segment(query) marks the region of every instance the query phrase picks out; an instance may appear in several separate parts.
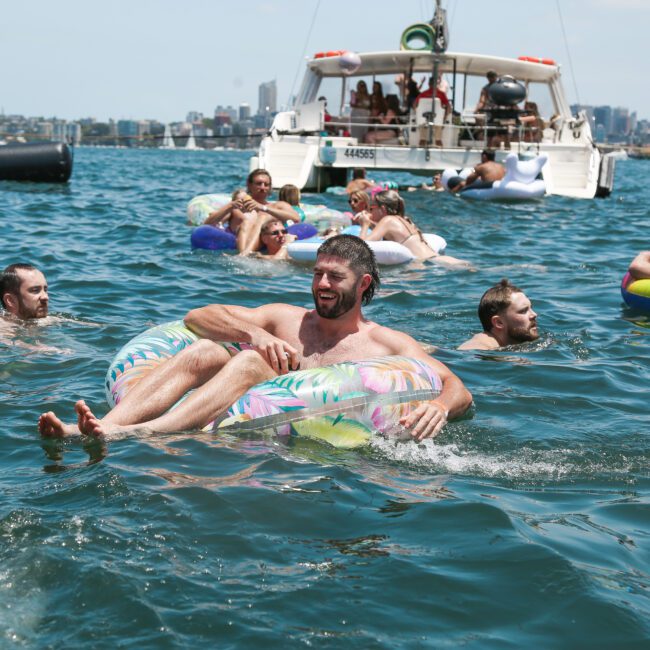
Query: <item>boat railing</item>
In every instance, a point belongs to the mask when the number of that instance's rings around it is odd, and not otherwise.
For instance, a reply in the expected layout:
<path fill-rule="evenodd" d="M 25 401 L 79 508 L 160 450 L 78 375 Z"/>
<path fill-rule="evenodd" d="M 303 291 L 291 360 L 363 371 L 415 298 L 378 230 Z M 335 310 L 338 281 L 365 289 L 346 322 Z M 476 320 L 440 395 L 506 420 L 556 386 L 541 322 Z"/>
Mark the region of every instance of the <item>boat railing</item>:
<path fill-rule="evenodd" d="M 513 119 L 486 122 L 484 113 L 450 117 L 445 121 L 438 119 L 433 120 L 428 115 L 423 121 L 417 122 L 408 116 L 403 116 L 394 124 L 381 124 L 369 119 L 364 121 L 332 118 L 329 122 L 323 122 L 321 132 L 326 137 L 338 136 L 356 138 L 358 146 L 379 146 L 430 147 L 435 146 L 449 148 L 473 149 L 477 148 L 510 149 L 513 144 L 523 143 L 530 145 L 557 141 L 557 131 L 539 124 L 532 125 L 522 124 Z M 390 132 L 395 133 L 391 138 Z"/>

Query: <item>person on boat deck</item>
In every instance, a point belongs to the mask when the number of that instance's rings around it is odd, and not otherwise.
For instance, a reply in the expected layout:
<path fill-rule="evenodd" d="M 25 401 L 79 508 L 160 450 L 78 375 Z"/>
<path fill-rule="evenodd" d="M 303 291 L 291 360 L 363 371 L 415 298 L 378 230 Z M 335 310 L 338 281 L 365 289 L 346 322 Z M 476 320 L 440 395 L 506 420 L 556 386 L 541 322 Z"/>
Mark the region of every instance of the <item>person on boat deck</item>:
<path fill-rule="evenodd" d="M 38 425 L 41 435 L 59 437 L 76 434 L 100 436 L 134 431 L 165 432 L 196 430 L 216 419 L 252 386 L 298 368 L 309 369 L 346 361 L 359 361 L 379 356 L 401 355 L 418 359 L 429 365 L 441 378 L 442 390 L 436 398 L 422 403 L 400 421 L 416 442 L 437 435 L 450 417 L 460 416 L 470 407 L 473 398 L 460 379 L 443 364 L 426 354 L 420 344 L 407 334 L 378 325 L 362 316 L 362 305 L 369 304 L 380 282 L 375 256 L 366 243 L 352 235 L 339 235 L 327 240 L 319 248 L 312 281 L 313 309 L 278 303 L 252 308 L 230 305 L 211 305 L 190 311 L 185 317 L 185 325 L 201 338 L 145 375 L 104 418 L 98 419 L 84 401 L 76 402 L 77 426 L 65 424 L 51 411 L 41 415 Z M 239 342 L 245 349 L 232 356 L 220 341 Z M 191 389 L 196 389 L 172 411 L 167 410 Z"/>
<path fill-rule="evenodd" d="M 498 77 L 497 72 L 490 70 L 486 75 L 488 82 L 481 90 L 479 100 L 474 111 L 476 113 L 485 113 L 496 106 L 490 97 L 489 92 L 490 86 L 497 81 Z"/>
<path fill-rule="evenodd" d="M 327 111 L 327 98 L 324 96 L 318 96 L 318 101 L 323 101 L 323 118 L 325 131 L 329 134 L 335 135 L 337 132 L 337 127 L 328 124 L 332 122 L 332 118 L 331 114 Z"/>
<path fill-rule="evenodd" d="M 634 280 L 645 279 L 650 279 L 650 251 L 642 251 L 636 256 L 630 264 L 628 271 L 630 275 Z"/>
<path fill-rule="evenodd" d="M 536 102 L 526 101 L 523 109 L 518 116 L 519 123 L 524 127 L 523 140 L 527 142 L 541 142 L 546 122 L 541 118 Z"/>
<path fill-rule="evenodd" d="M 376 117 L 376 123 L 384 127 L 393 126 L 397 127 L 400 114 L 399 100 L 395 94 L 386 95 L 385 102 L 385 111 Z M 390 140 L 395 140 L 399 135 L 398 128 L 381 128 L 368 132 L 364 141 L 369 144 L 376 144 Z"/>
<path fill-rule="evenodd" d="M 260 216 L 274 216 L 285 222 L 289 220 L 295 220 L 296 213 L 286 202 L 269 202 L 268 198 L 272 187 L 272 181 L 269 172 L 263 169 L 256 169 L 250 173 L 247 179 L 247 187 L 249 198 L 242 202 L 242 220 L 237 235 L 237 248 L 240 252 L 249 249 L 251 245 L 255 245 L 259 237 L 259 226 Z M 233 213 L 237 214 L 237 210 L 233 209 Z"/>
<path fill-rule="evenodd" d="M 264 216 L 258 217 L 258 225 L 252 232 L 257 232 L 257 237 L 249 247 L 238 254 L 244 256 L 253 254 L 257 257 L 278 260 L 284 260 L 288 259 L 287 244 L 296 240 L 296 236 L 289 233 L 284 223 L 279 218 Z"/>
<path fill-rule="evenodd" d="M 471 266 L 469 262 L 452 257 L 436 253 L 425 240 L 420 230 L 409 217 L 405 216 L 405 208 L 404 201 L 395 190 L 385 190 L 375 193 L 371 201 L 369 212 L 362 212 L 355 216 L 355 221 L 361 225 L 359 237 L 367 241 L 377 241 L 384 240 L 397 242 L 410 250 L 416 258 L 422 260 L 429 259 L 451 267 L 462 267 L 467 268 Z"/>
<path fill-rule="evenodd" d="M 459 177 L 454 177 L 448 180 L 448 187 L 452 193 L 456 193 L 466 189 L 484 189 L 492 187 L 494 182 L 502 179 L 505 175 L 505 168 L 500 164 L 495 162 L 495 152 L 491 150 L 483 150 L 481 156 L 481 163 L 475 166 L 472 172 L 464 180 Z"/>
<path fill-rule="evenodd" d="M 436 85 L 435 90 L 435 97 L 440 100 L 441 105 L 444 111 L 443 121 L 446 121 L 452 110 L 451 104 L 446 94 Z M 416 110 L 422 100 L 430 99 L 433 97 L 434 81 L 433 75 L 429 79 L 429 85 L 427 90 L 419 94 L 414 103 Z M 435 144 L 439 147 L 443 145 L 441 137 L 443 128 L 439 125 L 434 127 Z M 426 146 L 427 142 L 427 135 L 428 127 L 420 127 L 420 131 L 419 146 Z"/>
<path fill-rule="evenodd" d="M 446 94 L 437 85 L 436 88 L 435 95 L 440 101 L 442 106 L 445 111 L 445 119 L 451 111 L 451 104 Z M 433 89 L 434 83 L 433 76 L 430 76 L 428 84 L 428 88 L 417 96 L 414 106 L 416 108 L 422 100 L 433 97 Z"/>
<path fill-rule="evenodd" d="M 492 287 L 483 294 L 478 307 L 478 316 L 483 328 L 483 332 L 477 333 L 470 339 L 459 346 L 459 350 L 477 349 L 481 350 L 496 349 L 539 339 L 537 323 L 537 315 L 533 310 L 531 302 L 521 289 L 511 284 L 505 277 L 496 285 Z"/>
<path fill-rule="evenodd" d="M 351 91 L 350 104 L 351 109 L 350 120 L 350 128 L 351 136 L 357 138 L 358 142 L 362 142 L 368 129 L 368 124 L 370 116 L 371 100 L 365 80 L 359 80 L 357 84 L 356 89 Z"/>
<path fill-rule="evenodd" d="M 373 187 L 375 182 L 366 178 L 366 170 L 363 168 L 354 168 L 352 174 L 352 180 L 346 185 L 346 191 L 349 195 L 356 191 L 360 190 L 365 191 Z"/>
<path fill-rule="evenodd" d="M 205 220 L 204 225 L 211 225 L 219 228 L 222 224 L 227 222 L 226 230 L 237 236 L 241 225 L 248 216 L 248 213 L 243 212 L 243 204 L 249 197 L 245 189 L 238 188 L 233 191 L 231 197 L 231 201 L 216 210 L 211 212 Z"/>

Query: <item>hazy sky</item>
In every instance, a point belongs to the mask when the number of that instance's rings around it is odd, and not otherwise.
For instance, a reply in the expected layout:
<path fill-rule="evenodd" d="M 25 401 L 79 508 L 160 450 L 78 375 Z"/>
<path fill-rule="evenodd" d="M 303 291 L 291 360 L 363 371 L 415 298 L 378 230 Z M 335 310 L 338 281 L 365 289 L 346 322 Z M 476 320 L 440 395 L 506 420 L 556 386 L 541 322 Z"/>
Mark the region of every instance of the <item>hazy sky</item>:
<path fill-rule="evenodd" d="M 279 103 L 286 103 L 297 73 L 296 91 L 304 68 L 303 54 L 336 48 L 360 51 L 398 49 L 402 30 L 410 24 L 432 18 L 434 3 L 430 0 L 272 0 L 263 1 L 185 0 L 5 0 L 0 11 L 0 58 L 3 70 L 0 97 L 3 112 L 71 119 L 83 117 L 182 120 L 191 109 L 212 116 L 215 105 L 248 102 L 256 112 L 258 83 L 277 79 Z M 637 111 L 639 118 L 650 118 L 650 90 L 647 67 L 650 56 L 650 0 L 442 0 L 449 13 L 450 50 L 514 57 L 521 55 L 548 57 L 562 63 L 567 97 L 572 104 L 577 99 L 557 6 L 559 1 L 580 102 L 586 104 L 624 106 Z M 316 19 L 309 40 L 308 35 L 317 6 Z"/>

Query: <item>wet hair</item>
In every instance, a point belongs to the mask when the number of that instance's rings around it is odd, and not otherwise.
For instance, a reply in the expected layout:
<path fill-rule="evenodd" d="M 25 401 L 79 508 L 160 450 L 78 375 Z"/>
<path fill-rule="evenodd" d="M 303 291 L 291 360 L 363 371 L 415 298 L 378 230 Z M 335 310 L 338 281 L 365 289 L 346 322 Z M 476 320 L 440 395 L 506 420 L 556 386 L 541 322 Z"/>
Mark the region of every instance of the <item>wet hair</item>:
<path fill-rule="evenodd" d="M 380 288 L 380 278 L 375 255 L 366 242 L 358 237 L 351 235 L 343 234 L 334 236 L 328 239 L 318 248 L 317 256 L 326 255 L 337 257 L 346 261 L 358 277 L 368 273 L 371 277 L 371 283 L 362 295 L 362 305 L 370 304 L 376 290 Z"/>
<path fill-rule="evenodd" d="M 299 205 L 300 199 L 300 192 L 299 188 L 294 185 L 290 184 L 286 184 L 280 189 L 278 197 L 280 201 L 284 201 L 288 203 L 293 206 Z"/>
<path fill-rule="evenodd" d="M 482 151 L 482 155 L 486 157 L 489 161 L 494 161 L 495 159 L 495 154 L 494 150 L 486 149 Z"/>
<path fill-rule="evenodd" d="M 501 313 L 507 309 L 511 303 L 511 298 L 513 293 L 523 293 L 521 289 L 510 283 L 509 279 L 503 278 L 499 283 L 486 291 L 481 298 L 478 309 L 478 316 L 483 328 L 486 333 L 490 332 L 492 328 L 492 317 Z"/>
<path fill-rule="evenodd" d="M 394 190 L 383 190 L 374 194 L 374 201 L 380 206 L 385 208 L 388 215 L 404 216 L 405 212 L 405 206 L 402 197 Z"/>
<path fill-rule="evenodd" d="M 39 270 L 33 265 L 24 263 L 16 263 L 8 266 L 3 270 L 0 276 L 0 303 L 4 309 L 6 306 L 2 297 L 8 292 L 15 295 L 19 294 L 20 288 L 22 281 L 17 271 L 35 271 Z"/>
<path fill-rule="evenodd" d="M 355 179 L 365 179 L 366 173 L 366 172 L 364 168 L 355 168 L 353 169 L 352 178 Z"/>
<path fill-rule="evenodd" d="M 263 224 L 260 231 L 260 234 L 263 235 L 268 233 L 270 229 L 272 224 L 279 223 L 284 229 L 285 227 L 283 222 L 280 218 L 274 217 L 269 217 Z"/>
<path fill-rule="evenodd" d="M 254 170 L 248 175 L 247 180 L 248 185 L 252 184 L 256 177 L 262 175 L 269 177 L 269 181 L 272 185 L 272 181 L 270 173 L 267 170 L 260 168 Z"/>

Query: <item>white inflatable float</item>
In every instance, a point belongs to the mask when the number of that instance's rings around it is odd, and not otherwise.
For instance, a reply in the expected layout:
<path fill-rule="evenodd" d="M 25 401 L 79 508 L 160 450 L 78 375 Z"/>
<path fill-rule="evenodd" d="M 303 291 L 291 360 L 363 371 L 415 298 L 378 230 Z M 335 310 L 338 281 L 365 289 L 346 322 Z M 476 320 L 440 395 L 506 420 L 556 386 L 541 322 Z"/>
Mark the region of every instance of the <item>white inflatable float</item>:
<path fill-rule="evenodd" d="M 340 211 L 331 209 L 324 205 L 313 205 L 302 203 L 294 208 L 296 215 L 294 221 L 311 223 L 322 229 L 333 226 L 338 227 L 346 227 L 352 223 L 349 215 Z M 231 201 L 231 195 L 223 193 L 198 195 L 189 201 L 187 208 L 187 221 L 189 225 L 200 226 L 205 222 L 210 213 L 222 207 Z"/>
<path fill-rule="evenodd" d="M 383 240 L 381 241 L 370 241 L 366 242 L 373 251 L 378 264 L 386 266 L 404 264 L 415 259 L 413 253 L 406 247 L 396 242 Z M 287 245 L 288 253 L 291 259 L 301 262 L 315 262 L 318 249 L 324 240 L 320 238 L 312 238 L 312 239 L 294 242 Z M 437 253 L 442 253 L 445 249 L 447 244 L 444 238 L 438 235 L 429 233 L 423 233 L 424 238 L 432 249 Z"/>
<path fill-rule="evenodd" d="M 530 160 L 519 160 L 517 154 L 509 153 L 505 160 L 506 173 L 502 180 L 494 182 L 490 188 L 474 188 L 470 186 L 458 192 L 458 197 L 482 200 L 492 200 L 505 201 L 510 200 L 521 201 L 541 198 L 546 192 L 545 180 L 538 178 L 548 158 L 547 154 L 541 154 Z M 473 170 L 467 169 L 459 171 L 455 169 L 445 169 L 440 180 L 444 187 L 449 191 L 449 182 L 452 178 L 459 177 L 464 180 Z"/>

